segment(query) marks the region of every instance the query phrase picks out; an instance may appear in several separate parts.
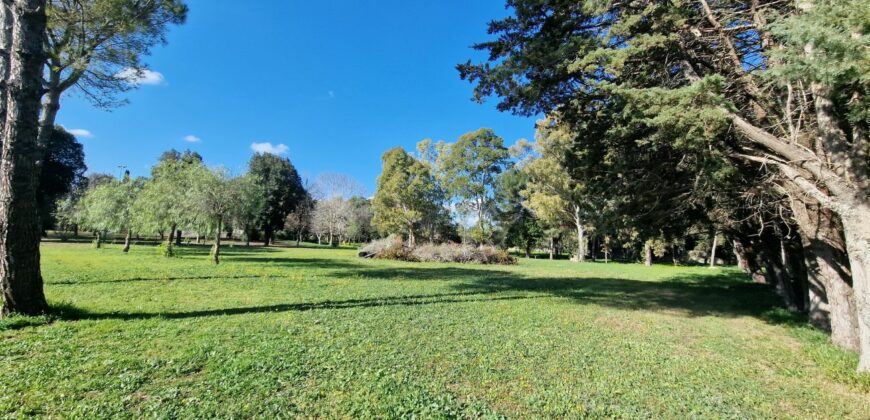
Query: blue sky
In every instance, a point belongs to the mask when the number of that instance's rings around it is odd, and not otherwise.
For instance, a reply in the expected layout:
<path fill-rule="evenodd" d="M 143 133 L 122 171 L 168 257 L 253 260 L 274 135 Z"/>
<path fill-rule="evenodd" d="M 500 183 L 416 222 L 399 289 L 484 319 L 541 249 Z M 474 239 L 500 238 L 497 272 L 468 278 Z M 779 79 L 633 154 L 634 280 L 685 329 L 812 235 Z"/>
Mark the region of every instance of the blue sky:
<path fill-rule="evenodd" d="M 168 45 L 156 48 L 146 61 L 156 73 L 137 90 L 126 94 L 130 104 L 108 111 L 96 109 L 74 92 L 65 98 L 57 121 L 69 129 L 87 130 L 92 136 L 80 135 L 90 171 L 119 173 L 119 164 L 127 167 L 136 175 L 145 175 L 163 150 L 189 148 L 202 154 L 209 165 L 222 165 L 237 173 L 243 171 L 254 143 L 270 143 L 290 159 L 304 177 L 313 178 L 320 172 L 343 172 L 358 180 L 372 193 L 381 168 L 380 155 L 396 145 L 410 149 L 423 138 L 454 140 L 465 132 L 491 126 L 510 145 L 519 138 L 533 138 L 534 120 L 495 111 L 495 100 L 481 105 L 471 101 L 472 86 L 458 77 L 455 65 L 468 59 L 479 60 L 485 57 L 468 46 L 487 39 L 486 22 L 507 15 L 503 0 L 449 1 L 434 2 L 383 0 L 372 2 L 351 1 L 191 0 L 187 24 L 171 29 Z"/>

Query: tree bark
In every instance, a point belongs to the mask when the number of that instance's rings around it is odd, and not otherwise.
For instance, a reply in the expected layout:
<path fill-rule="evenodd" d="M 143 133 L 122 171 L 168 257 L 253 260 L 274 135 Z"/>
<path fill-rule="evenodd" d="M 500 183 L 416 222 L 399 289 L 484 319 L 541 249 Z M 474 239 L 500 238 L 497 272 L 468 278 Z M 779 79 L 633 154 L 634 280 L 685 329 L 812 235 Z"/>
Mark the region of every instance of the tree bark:
<path fill-rule="evenodd" d="M 711 245 L 711 250 L 709 266 L 711 268 L 715 268 L 716 264 L 716 251 L 718 238 L 718 234 L 714 231 L 712 246 Z"/>
<path fill-rule="evenodd" d="M 175 244 L 177 246 L 181 246 L 182 244 L 182 239 L 183 233 L 181 229 L 177 229 L 176 231 Z"/>
<path fill-rule="evenodd" d="M 1 66 L 6 76 L 3 81 L 2 93 L 5 103 L 5 117 L 2 128 L 2 156 L 0 160 L 0 288 L 3 294 L 3 305 L 0 315 L 19 313 L 31 315 L 44 313 L 49 309 L 44 294 L 40 268 L 39 233 L 39 220 L 36 200 L 38 148 L 38 123 L 42 82 L 42 71 L 44 60 L 43 44 L 46 23 L 45 0 L 4 0 L 0 6 L 5 35 L 11 35 Z M 5 27 L 10 21 L 12 25 L 10 31 Z"/>
<path fill-rule="evenodd" d="M 131 229 L 128 228 L 126 232 L 124 246 L 122 250 L 122 252 L 126 253 L 129 252 L 131 243 Z"/>
<path fill-rule="evenodd" d="M 732 242 L 732 246 L 737 262 L 738 268 L 746 273 L 751 274 L 749 267 L 749 262 L 744 248 L 742 243 L 738 240 L 734 239 Z"/>
<path fill-rule="evenodd" d="M 103 237 L 101 231 L 97 231 L 96 233 L 95 231 L 95 240 L 94 244 L 95 248 L 100 249 L 102 245 L 102 241 Z"/>
<path fill-rule="evenodd" d="M 272 240 L 272 226 L 267 223 L 264 227 L 264 246 L 268 247 L 270 244 Z"/>
<path fill-rule="evenodd" d="M 215 241 L 212 248 L 211 253 L 212 260 L 215 265 L 219 265 L 221 238 L 221 233 L 222 217 L 218 217 L 217 222 L 217 227 L 215 237 Z"/>
<path fill-rule="evenodd" d="M 852 286 L 851 271 L 846 253 L 845 242 L 840 224 L 831 211 L 819 207 L 817 203 L 808 203 L 796 198 L 792 198 L 790 207 L 804 239 L 804 245 L 806 250 L 808 279 L 808 312 L 810 323 L 818 328 L 831 331 L 832 342 L 839 347 L 852 350 L 859 350 L 857 316 Z"/>
<path fill-rule="evenodd" d="M 578 237 L 577 258 L 576 262 L 585 262 L 586 247 L 586 243 L 585 230 L 580 215 L 580 206 L 574 206 L 574 219 Z"/>
<path fill-rule="evenodd" d="M 645 242 L 644 247 L 644 265 L 647 266 L 651 266 L 653 261 L 653 253 L 651 244 Z"/>
<path fill-rule="evenodd" d="M 870 232 L 870 208 L 856 208 L 855 213 L 840 216 L 843 223 L 847 249 L 853 281 L 853 286 L 858 324 L 859 352 L 858 372 L 870 373 L 870 283 Z"/>

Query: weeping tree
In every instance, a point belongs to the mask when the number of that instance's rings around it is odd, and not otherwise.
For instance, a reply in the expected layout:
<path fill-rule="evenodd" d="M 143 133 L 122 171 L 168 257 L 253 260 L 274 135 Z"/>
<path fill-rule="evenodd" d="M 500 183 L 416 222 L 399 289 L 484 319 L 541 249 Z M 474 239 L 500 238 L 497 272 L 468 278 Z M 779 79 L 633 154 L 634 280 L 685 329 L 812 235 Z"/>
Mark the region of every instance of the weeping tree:
<path fill-rule="evenodd" d="M 83 226 L 93 231 L 96 236 L 95 241 L 95 247 L 100 248 L 106 232 L 125 233 L 125 239 L 122 251 L 126 253 L 130 250 L 134 220 L 133 206 L 137 199 L 137 195 L 142 188 L 143 181 L 131 179 L 128 173 L 122 180 L 113 180 L 105 182 L 86 192 L 82 198 L 80 205 L 82 209 L 81 219 Z"/>
<path fill-rule="evenodd" d="M 236 187 L 242 184 L 233 181 L 228 172 L 223 168 L 211 169 L 202 166 L 196 166 L 191 172 L 192 190 L 191 200 L 195 203 L 195 207 L 200 215 L 201 220 L 206 221 L 208 228 L 214 235 L 214 241 L 210 254 L 213 263 L 219 265 L 222 228 L 231 213 L 231 208 L 237 205 L 243 197 L 242 191 Z"/>

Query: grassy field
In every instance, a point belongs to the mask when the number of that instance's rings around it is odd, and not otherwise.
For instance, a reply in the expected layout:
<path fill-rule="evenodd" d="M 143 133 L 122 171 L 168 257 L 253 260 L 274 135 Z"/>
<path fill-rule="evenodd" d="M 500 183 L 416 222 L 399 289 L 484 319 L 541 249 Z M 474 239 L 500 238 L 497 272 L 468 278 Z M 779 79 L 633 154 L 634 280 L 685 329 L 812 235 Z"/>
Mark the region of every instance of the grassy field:
<path fill-rule="evenodd" d="M 866 417 L 870 414 L 870 379 L 852 374 L 858 357 L 832 348 L 825 335 L 805 327 L 802 321 L 777 308 L 775 299 L 765 287 L 750 283 L 733 270 L 701 268 L 524 260 L 512 267 L 418 264 L 358 259 L 353 250 L 310 248 L 227 248 L 221 266 L 209 265 L 206 247 L 185 247 L 178 258 L 161 258 L 152 247 L 135 247 L 129 256 L 112 247 L 97 250 L 83 244 L 44 244 L 43 267 L 48 298 L 60 311 L 52 319 L 12 318 L 0 322 L 0 412 L 7 416 L 108 417 L 304 416 L 321 417 L 470 417 L 609 416 L 632 417 Z"/>

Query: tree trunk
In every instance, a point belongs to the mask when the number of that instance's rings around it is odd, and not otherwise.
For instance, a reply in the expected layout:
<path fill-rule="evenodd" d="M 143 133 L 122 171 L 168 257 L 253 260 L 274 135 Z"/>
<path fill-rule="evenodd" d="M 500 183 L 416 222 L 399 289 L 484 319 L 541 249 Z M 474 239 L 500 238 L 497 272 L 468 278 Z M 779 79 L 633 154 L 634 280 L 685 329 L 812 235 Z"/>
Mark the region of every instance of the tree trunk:
<path fill-rule="evenodd" d="M 870 283 L 870 243 L 870 206 L 864 206 L 856 206 L 854 213 L 845 215 L 841 214 L 850 265 L 852 273 L 853 286 L 858 324 L 859 352 L 858 372 L 870 373 Z"/>
<path fill-rule="evenodd" d="M 12 2 L 4 1 L 0 5 L 2 15 L 4 52 L 0 65 L 3 69 L 2 93 L 5 113 L 2 128 L 2 156 L 0 162 L 0 285 L 4 302 L 0 315 L 15 313 L 34 315 L 46 312 L 48 307 L 44 294 L 40 269 L 39 222 L 36 199 L 38 148 L 37 142 L 40 101 L 42 90 L 42 71 L 45 57 L 42 49 L 46 23 L 45 0 L 20 0 Z"/>
<path fill-rule="evenodd" d="M 182 244 L 182 237 L 183 233 L 179 228 L 177 231 L 176 229 L 175 245 L 177 246 L 181 246 Z"/>
<path fill-rule="evenodd" d="M 550 237 L 549 255 L 549 259 L 554 261 L 554 253 L 555 247 L 554 238 Z"/>
<path fill-rule="evenodd" d="M 802 199 L 792 198 L 790 205 L 792 212 L 804 238 L 804 243 L 808 276 L 808 313 L 810 323 L 818 328 L 831 331 L 831 341 L 839 347 L 857 351 L 859 346 L 857 316 L 850 269 L 840 223 L 830 210 L 823 209 L 816 203 L 807 203 Z"/>
<path fill-rule="evenodd" d="M 122 252 L 126 253 L 129 252 L 131 243 L 131 229 L 128 228 L 126 232 L 124 246 L 122 250 Z"/>
<path fill-rule="evenodd" d="M 215 237 L 215 241 L 212 248 L 211 253 L 212 260 L 215 265 L 219 264 L 220 251 L 221 239 L 221 233 L 222 217 L 218 217 L 217 222 L 217 227 Z"/>
<path fill-rule="evenodd" d="M 747 255 L 743 245 L 739 240 L 735 239 L 731 241 L 734 254 L 737 261 L 737 265 L 739 269 L 749 274 L 751 274 L 749 267 L 749 263 Z"/>
<path fill-rule="evenodd" d="M 173 256 L 173 242 L 175 239 L 176 230 L 177 226 L 176 223 L 172 223 L 170 228 L 169 235 L 166 237 L 164 255 L 167 256 Z"/>
<path fill-rule="evenodd" d="M 94 247 L 98 249 L 100 249 L 102 245 L 102 241 L 103 237 L 101 231 L 97 231 L 96 233 L 95 231 L 95 238 Z"/>
<path fill-rule="evenodd" d="M 411 224 L 408 228 L 408 232 L 409 238 L 408 237 L 409 247 L 413 249 L 416 245 L 416 240 L 413 227 Z"/>
<path fill-rule="evenodd" d="M 272 237 L 272 226 L 271 226 L 267 223 L 264 227 L 264 246 L 268 247 L 270 244 L 273 238 Z"/>
<path fill-rule="evenodd" d="M 653 253 L 651 244 L 647 242 L 647 243 L 644 244 L 644 265 L 647 266 L 651 266 L 653 261 Z"/>
<path fill-rule="evenodd" d="M 524 248 L 525 257 L 527 258 L 531 258 L 531 244 L 528 240 Z"/>
<path fill-rule="evenodd" d="M 574 206 L 574 219 L 578 237 L 577 258 L 576 262 L 585 262 L 586 247 L 586 243 L 585 230 L 582 221 L 580 217 L 580 210 L 579 206 Z"/>
<path fill-rule="evenodd" d="M 715 268 L 716 264 L 716 252 L 718 237 L 717 233 L 714 232 L 712 245 L 711 249 L 710 260 L 709 264 L 710 268 Z"/>

